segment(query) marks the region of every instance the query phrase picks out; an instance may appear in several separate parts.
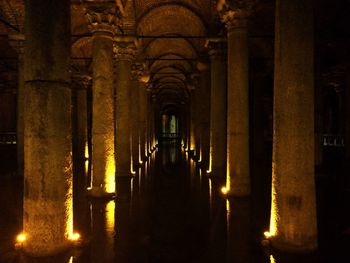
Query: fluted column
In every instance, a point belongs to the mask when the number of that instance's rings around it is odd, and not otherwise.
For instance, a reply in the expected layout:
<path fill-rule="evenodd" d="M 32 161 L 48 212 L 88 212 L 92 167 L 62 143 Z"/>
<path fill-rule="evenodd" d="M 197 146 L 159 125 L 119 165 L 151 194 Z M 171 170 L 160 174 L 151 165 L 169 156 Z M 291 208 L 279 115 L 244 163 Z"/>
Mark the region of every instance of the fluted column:
<path fill-rule="evenodd" d="M 23 54 L 24 50 L 24 34 L 8 34 L 10 45 L 14 48 L 18 55 L 18 77 L 17 100 L 17 115 L 16 113 L 17 118 L 16 123 L 16 139 L 17 161 L 17 175 L 22 177 L 24 172 L 24 109 L 23 105 L 24 103 L 24 79 L 23 68 L 24 60 L 23 62 L 24 56 Z"/>
<path fill-rule="evenodd" d="M 132 63 L 135 57 L 135 47 L 133 42 L 115 42 L 114 46 L 115 58 L 115 86 L 116 108 L 116 162 L 117 168 L 116 177 L 128 177 L 132 175 L 132 121 L 131 108 L 136 105 L 131 101 L 132 81 L 132 76 L 131 71 L 132 67 Z"/>
<path fill-rule="evenodd" d="M 272 180 L 272 204 L 270 229 L 272 245 L 282 250 L 291 251 L 303 251 L 312 250 L 317 247 L 317 233 L 314 168 L 314 89 L 313 50 L 314 46 L 313 39 L 313 1 L 309 0 L 301 1 L 287 1 L 277 0 L 276 11 L 275 63 L 274 108 L 273 155 Z"/>
<path fill-rule="evenodd" d="M 26 37 L 24 57 L 24 80 L 25 94 L 24 107 L 26 111 L 24 117 L 24 183 L 24 207 L 23 230 L 27 238 L 23 245 L 25 252 L 37 256 L 57 253 L 67 248 L 72 231 L 72 187 L 71 100 L 69 67 L 70 57 L 70 0 L 53 1 L 37 0 L 26 0 L 25 5 L 25 27 Z"/>
<path fill-rule="evenodd" d="M 250 178 L 249 155 L 249 89 L 248 66 L 248 50 L 247 27 L 247 18 L 251 1 L 246 1 L 237 8 L 229 0 L 226 4 L 226 10 L 221 14 L 223 22 L 226 23 L 227 31 L 227 62 L 228 64 L 227 103 L 227 186 L 228 194 L 238 196 L 245 196 L 250 194 Z"/>
<path fill-rule="evenodd" d="M 227 105 L 227 81 L 226 77 L 227 75 L 225 47 L 222 43 L 211 43 L 212 47 L 209 53 L 211 62 L 211 106 L 210 110 L 211 114 L 210 125 L 210 162 L 209 169 L 214 177 L 225 177 L 226 171 L 226 135 L 227 111 L 226 113 Z"/>
<path fill-rule="evenodd" d="M 92 52 L 92 89 L 93 95 L 92 110 L 93 108 L 92 117 L 92 187 L 89 193 L 93 196 L 100 197 L 111 195 L 115 192 L 115 171 L 116 167 L 115 162 L 114 131 L 114 111 L 113 88 L 113 38 L 116 28 L 117 19 L 113 7 L 106 5 L 100 5 L 96 6 L 89 6 L 86 11 L 86 16 L 88 20 L 90 29 L 93 35 Z"/>

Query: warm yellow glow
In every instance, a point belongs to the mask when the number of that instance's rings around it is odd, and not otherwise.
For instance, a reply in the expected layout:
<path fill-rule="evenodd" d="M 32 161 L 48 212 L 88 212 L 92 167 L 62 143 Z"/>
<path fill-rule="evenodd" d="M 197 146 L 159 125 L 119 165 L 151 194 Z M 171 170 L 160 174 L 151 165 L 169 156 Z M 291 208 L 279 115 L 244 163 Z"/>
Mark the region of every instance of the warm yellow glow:
<path fill-rule="evenodd" d="M 85 174 L 87 177 L 88 173 L 89 166 L 89 162 L 87 159 L 85 162 Z"/>
<path fill-rule="evenodd" d="M 276 263 L 276 261 L 274 257 L 272 256 L 274 255 L 270 255 L 270 263 Z"/>
<path fill-rule="evenodd" d="M 27 238 L 25 233 L 20 233 L 16 238 L 17 242 L 20 243 L 24 243 L 25 242 Z"/>
<path fill-rule="evenodd" d="M 115 163 L 114 154 L 109 154 L 107 157 L 106 171 L 105 178 L 105 191 L 108 193 L 115 193 Z"/>
<path fill-rule="evenodd" d="M 228 188 L 224 186 L 224 187 L 221 188 L 221 192 L 225 195 L 228 193 L 229 189 Z"/>
<path fill-rule="evenodd" d="M 268 239 L 272 236 L 270 232 L 269 231 L 265 231 L 264 234 L 265 238 Z"/>
<path fill-rule="evenodd" d="M 65 204 L 67 216 L 66 214 L 67 221 L 66 222 L 65 236 L 68 240 L 73 234 L 73 185 L 72 178 L 69 178 L 68 181 L 68 190 L 66 196 Z"/>
<path fill-rule="evenodd" d="M 272 178 L 272 182 L 271 199 L 271 205 L 270 224 L 270 230 L 269 228 L 270 237 L 278 235 L 277 234 L 277 230 L 278 216 L 277 197 L 276 186 L 277 188 L 276 176 L 273 172 Z M 274 163 L 273 165 L 273 171 L 276 170 L 274 168 Z"/>
<path fill-rule="evenodd" d="M 231 211 L 230 208 L 230 203 L 228 199 L 226 201 L 226 212 L 230 212 Z M 228 221 L 229 223 L 229 220 Z"/>
<path fill-rule="evenodd" d="M 111 201 L 107 203 L 106 208 L 106 227 L 108 231 L 114 231 L 115 221 L 115 202 L 116 201 L 112 200 Z"/>
<path fill-rule="evenodd" d="M 86 141 L 85 148 L 85 154 L 84 154 L 86 159 L 90 158 L 89 157 L 88 143 Z"/>
<path fill-rule="evenodd" d="M 74 241 L 79 241 L 81 237 L 79 233 L 73 233 L 69 236 L 69 240 Z"/>
<path fill-rule="evenodd" d="M 71 256 L 69 259 L 68 263 L 73 263 L 73 258 L 75 257 Z"/>

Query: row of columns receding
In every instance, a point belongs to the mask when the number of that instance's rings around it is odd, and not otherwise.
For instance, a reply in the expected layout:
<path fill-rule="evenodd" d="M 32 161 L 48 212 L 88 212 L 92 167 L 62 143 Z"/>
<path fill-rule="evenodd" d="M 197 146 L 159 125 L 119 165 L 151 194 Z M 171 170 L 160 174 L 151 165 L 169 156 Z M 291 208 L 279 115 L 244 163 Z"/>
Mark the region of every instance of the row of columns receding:
<path fill-rule="evenodd" d="M 26 36 L 23 59 L 23 70 L 19 71 L 20 80 L 19 107 L 25 110 L 22 127 L 24 151 L 24 212 L 23 229 L 27 236 L 24 248 L 27 252 L 36 255 L 44 255 L 54 253 L 66 247 L 73 232 L 72 219 L 72 143 L 70 53 L 70 23 L 69 0 L 56 1 L 49 6 L 45 0 L 27 0 L 26 5 L 25 30 Z M 314 174 L 314 135 L 313 46 L 312 3 L 308 0 L 301 4 L 294 1 L 277 1 L 276 10 L 273 161 L 271 222 L 270 227 L 271 243 L 282 250 L 314 250 L 317 246 L 317 237 Z M 92 65 L 92 176 L 90 193 L 94 196 L 105 196 L 115 193 L 115 176 L 131 176 L 135 160 L 140 161 L 140 154 L 149 152 L 155 143 L 152 106 L 144 88 L 132 80 L 131 71 L 135 51 L 132 41 L 113 43 L 115 20 L 107 11 L 88 13 L 93 36 Z M 212 50 L 210 71 L 201 75 L 200 80 L 202 93 L 205 100 L 210 100 L 210 118 L 207 117 L 206 110 L 200 103 L 193 104 L 196 113 L 203 117 L 202 121 L 197 121 L 198 127 L 206 127 L 210 122 L 210 135 L 199 129 L 190 129 L 190 134 L 183 138 L 188 148 L 194 151 L 212 176 L 226 175 L 226 189 L 229 195 L 245 196 L 250 194 L 249 147 L 248 43 L 245 11 L 226 13 L 239 15 L 225 16 L 228 27 L 227 42 L 227 60 L 222 46 Z M 78 151 L 83 156 L 87 134 L 84 116 L 79 113 L 75 125 L 79 135 Z M 76 90 L 77 109 L 86 112 L 86 90 Z M 135 125 L 130 121 L 140 114 L 138 123 L 140 134 L 134 135 Z M 130 96 L 139 101 L 130 105 Z"/>
<path fill-rule="evenodd" d="M 274 84 L 273 129 L 272 176 L 270 228 L 267 234 L 273 246 L 286 251 L 310 251 L 317 248 L 317 226 L 315 192 L 315 148 L 314 115 L 313 14 L 312 1 L 306 1 L 301 4 L 294 1 L 277 1 L 276 6 Z M 251 192 L 250 174 L 249 103 L 248 44 L 247 23 L 250 7 L 249 3 L 238 9 L 227 4 L 220 10 L 227 29 L 227 42 L 225 47 L 221 42 L 209 43 L 210 51 L 210 70 L 202 72 L 200 89 L 191 92 L 191 114 L 188 138 L 185 142 L 185 146 L 202 165 L 212 177 L 224 177 L 226 181 L 225 193 L 229 196 L 249 196 Z M 201 106 L 210 102 L 210 118 Z"/>

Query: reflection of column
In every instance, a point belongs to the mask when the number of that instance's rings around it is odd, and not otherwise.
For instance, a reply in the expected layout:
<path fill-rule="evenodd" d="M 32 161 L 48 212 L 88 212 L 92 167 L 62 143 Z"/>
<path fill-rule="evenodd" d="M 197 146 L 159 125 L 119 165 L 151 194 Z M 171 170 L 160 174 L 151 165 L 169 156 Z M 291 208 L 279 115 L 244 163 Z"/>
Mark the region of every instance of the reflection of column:
<path fill-rule="evenodd" d="M 23 68 L 24 34 L 8 34 L 9 40 L 12 47 L 14 48 L 18 55 L 18 77 L 17 100 L 17 112 L 16 114 L 17 118 L 16 133 L 17 167 L 17 175 L 21 177 L 23 176 L 24 168 L 24 141 L 23 143 L 24 123 L 24 109 L 23 105 L 24 101 L 24 81 Z"/>
<path fill-rule="evenodd" d="M 250 199 L 236 198 L 235 199 L 226 200 L 227 216 L 227 262 L 234 262 L 241 263 L 251 262 L 252 249 L 251 244 L 252 244 L 251 233 L 251 211 Z"/>
<path fill-rule="evenodd" d="M 277 0 L 276 11 L 275 69 L 274 102 L 274 118 L 272 196 L 272 202 L 270 230 L 272 245 L 282 250 L 293 251 L 301 251 L 312 250 L 317 247 L 317 233 L 314 174 L 314 104 L 313 61 L 313 9 L 311 0 L 306 0 L 302 2 Z"/>
<path fill-rule="evenodd" d="M 227 107 L 226 68 L 224 46 L 217 43 L 215 49 L 210 50 L 211 68 L 211 97 L 210 140 L 210 166 L 209 168 L 214 176 L 224 177 L 226 173 L 226 123 L 227 119 L 226 108 Z"/>
<path fill-rule="evenodd" d="M 102 200 L 93 200 L 90 206 L 92 218 L 91 217 L 92 227 L 91 231 L 92 233 L 92 238 L 90 242 L 91 250 L 90 258 L 85 261 L 100 262 L 112 262 L 114 259 L 115 233 L 115 219 L 116 205 L 114 199 L 107 202 Z"/>
<path fill-rule="evenodd" d="M 56 253 L 67 247 L 72 228 L 72 189 L 71 122 L 71 100 L 69 67 L 70 51 L 70 1 L 66 0 L 48 2 L 44 0 L 27 0 L 25 5 L 26 11 L 25 21 L 26 42 L 24 56 L 25 99 L 24 104 L 26 111 L 24 118 L 24 137 L 25 165 L 24 176 L 25 180 L 24 197 L 24 232 L 28 237 L 23 245 L 26 252 L 33 255 L 44 255 Z"/>
<path fill-rule="evenodd" d="M 132 61 L 134 60 L 135 52 L 135 48 L 133 42 L 115 42 L 114 48 L 115 54 L 115 75 L 116 85 L 115 89 L 116 105 L 116 169 L 116 177 L 131 176 L 132 168 L 132 135 L 131 130 L 132 126 L 131 115 L 131 101 L 132 79 L 131 71 Z"/>
<path fill-rule="evenodd" d="M 242 9 L 229 10 L 225 15 L 224 21 L 227 23 L 228 67 L 227 114 L 227 187 L 230 194 L 239 196 L 250 195 L 250 190 L 249 154 L 249 105 L 248 62 L 247 20 L 247 12 Z"/>
<path fill-rule="evenodd" d="M 91 6 L 87 11 L 86 16 L 89 22 L 90 29 L 93 34 L 92 60 L 93 82 L 93 94 L 92 149 L 92 184 L 91 195 L 96 196 L 103 196 L 111 194 L 115 192 L 115 173 L 114 124 L 113 78 L 113 37 L 115 30 L 116 18 L 114 15 L 114 9 L 108 6 Z"/>

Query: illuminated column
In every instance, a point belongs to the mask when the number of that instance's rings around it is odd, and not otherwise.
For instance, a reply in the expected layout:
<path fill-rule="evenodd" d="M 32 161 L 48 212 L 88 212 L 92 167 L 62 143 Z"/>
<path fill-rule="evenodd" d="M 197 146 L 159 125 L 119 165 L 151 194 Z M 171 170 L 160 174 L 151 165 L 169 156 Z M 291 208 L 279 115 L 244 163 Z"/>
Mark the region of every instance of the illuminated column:
<path fill-rule="evenodd" d="M 89 27 L 93 35 L 92 52 L 92 89 L 93 95 L 92 110 L 92 170 L 92 187 L 90 191 L 91 195 L 97 197 L 109 196 L 115 192 L 115 162 L 114 131 L 114 116 L 113 83 L 114 74 L 113 73 L 113 38 L 116 27 L 116 23 L 115 10 L 109 6 L 99 5 L 97 6 L 89 6 L 86 11 L 86 16 L 89 23 Z"/>
<path fill-rule="evenodd" d="M 18 55 L 18 77 L 17 100 L 17 114 L 16 134 L 17 166 L 17 175 L 22 177 L 24 172 L 24 136 L 24 109 L 23 105 L 24 101 L 24 85 L 23 64 L 24 38 L 24 34 L 8 34 L 10 45 L 14 48 Z"/>
<path fill-rule="evenodd" d="M 25 5 L 25 22 L 26 42 L 24 56 L 24 78 L 25 96 L 24 107 L 26 111 L 24 118 L 24 168 L 24 209 L 23 228 L 27 238 L 23 245 L 25 252 L 36 256 L 47 255 L 57 253 L 67 248 L 69 244 L 68 240 L 72 232 L 72 180 L 71 127 L 71 100 L 69 67 L 70 63 L 70 0 L 55 1 L 37 0 L 26 0 Z"/>
<path fill-rule="evenodd" d="M 116 82 L 115 86 L 116 108 L 116 172 L 116 177 L 131 176 L 132 174 L 132 130 L 131 132 L 132 124 L 131 108 L 133 105 L 131 96 L 132 84 L 132 76 L 131 72 L 132 62 L 135 56 L 135 47 L 133 42 L 115 42 L 114 46 L 115 58 L 115 78 Z"/>
<path fill-rule="evenodd" d="M 193 86 L 189 86 L 190 94 L 190 102 L 189 113 L 190 111 L 189 118 L 189 141 L 189 147 L 190 153 L 194 153 L 195 149 L 195 130 L 196 122 L 195 113 L 196 115 L 195 108 L 196 98 L 195 89 Z"/>
<path fill-rule="evenodd" d="M 139 117 L 140 102 L 139 93 L 139 83 L 137 79 L 138 78 L 133 78 L 131 82 L 131 95 L 130 102 L 132 101 L 132 103 L 130 103 L 131 113 L 132 139 L 132 158 L 133 170 L 136 171 L 136 170 L 139 165 L 140 158 L 139 157 L 140 134 Z"/>
<path fill-rule="evenodd" d="M 72 118 L 73 152 L 73 161 L 74 181 L 74 185 L 78 184 L 80 190 L 86 190 L 87 185 L 85 161 L 88 156 L 88 121 L 87 96 L 87 90 L 90 85 L 91 81 L 91 77 L 84 75 L 73 76 L 74 87 L 72 90 L 73 94 L 72 99 L 73 111 Z M 79 179 L 78 181 L 75 179 Z"/>
<path fill-rule="evenodd" d="M 198 106 L 198 113 L 200 117 L 199 129 L 200 137 L 200 144 L 202 168 L 206 170 L 209 168 L 210 143 L 210 68 L 209 63 L 197 63 L 197 67 L 200 72 L 200 88 L 201 98 L 200 102 Z"/>
<path fill-rule="evenodd" d="M 226 111 L 227 107 L 227 97 L 226 62 L 225 64 L 226 56 L 224 51 L 225 47 L 222 43 L 209 43 L 215 45 L 209 52 L 211 63 L 211 107 L 210 111 L 211 115 L 210 124 L 210 162 L 209 169 L 214 177 L 225 177 L 226 171 L 226 131 L 227 115 Z"/>
<path fill-rule="evenodd" d="M 276 10 L 275 63 L 274 106 L 274 122 L 272 184 L 272 203 L 270 228 L 271 240 L 273 246 L 286 251 L 305 251 L 317 249 L 317 228 L 315 194 L 314 161 L 314 104 L 313 43 L 313 6 L 311 0 L 299 1 L 285 1 L 277 0 Z"/>
<path fill-rule="evenodd" d="M 147 130 L 147 93 L 145 85 L 142 81 L 139 84 L 139 88 L 140 106 L 139 111 L 140 117 L 139 121 L 140 121 L 139 127 L 140 125 L 140 147 L 141 157 L 143 161 L 146 159 L 147 153 L 147 142 L 146 138 Z"/>
<path fill-rule="evenodd" d="M 229 3 L 226 10 L 221 19 L 226 23 L 227 29 L 227 61 L 228 65 L 227 112 L 227 184 L 228 194 L 238 196 L 245 196 L 250 194 L 250 179 L 249 156 L 249 90 L 248 67 L 248 50 L 247 27 L 247 18 L 250 1 L 245 1 L 241 7 L 242 9 L 231 8 Z"/>

